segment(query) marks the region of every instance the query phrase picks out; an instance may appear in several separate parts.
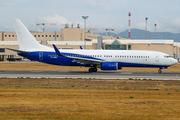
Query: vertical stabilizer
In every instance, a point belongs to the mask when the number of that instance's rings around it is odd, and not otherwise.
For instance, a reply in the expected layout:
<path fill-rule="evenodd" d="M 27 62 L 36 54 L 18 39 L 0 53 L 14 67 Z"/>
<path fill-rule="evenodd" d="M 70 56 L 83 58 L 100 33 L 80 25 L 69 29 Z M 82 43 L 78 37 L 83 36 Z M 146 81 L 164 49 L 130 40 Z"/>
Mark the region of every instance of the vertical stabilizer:
<path fill-rule="evenodd" d="M 15 29 L 19 45 L 19 49 L 22 50 L 28 51 L 39 50 L 47 48 L 47 47 L 42 45 L 36 41 L 36 40 L 29 31 L 19 19 L 15 19 L 14 22 Z"/>

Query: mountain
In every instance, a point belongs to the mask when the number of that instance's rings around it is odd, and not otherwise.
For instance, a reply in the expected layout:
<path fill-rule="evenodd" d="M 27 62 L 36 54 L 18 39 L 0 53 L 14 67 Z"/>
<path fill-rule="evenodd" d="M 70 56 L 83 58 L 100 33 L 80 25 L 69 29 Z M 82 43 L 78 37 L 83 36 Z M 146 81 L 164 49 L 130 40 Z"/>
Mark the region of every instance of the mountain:
<path fill-rule="evenodd" d="M 116 34 L 112 32 L 107 32 L 107 36 L 110 36 L 117 37 L 118 34 Z M 106 36 L 106 32 L 102 33 L 96 33 L 101 35 L 103 36 Z"/>
<path fill-rule="evenodd" d="M 156 32 L 156 39 L 172 39 L 176 42 L 180 42 L 180 33 L 176 33 L 164 32 Z M 131 29 L 131 39 L 145 39 L 145 30 L 135 29 Z M 113 32 L 108 32 L 108 36 L 112 36 L 115 37 L 119 36 L 122 37 L 126 37 L 127 39 L 128 35 L 128 30 L 125 31 L 117 34 L 111 33 Z M 147 31 L 147 39 L 154 39 L 154 32 L 151 32 Z M 97 33 L 101 35 L 106 35 L 106 33 Z"/>

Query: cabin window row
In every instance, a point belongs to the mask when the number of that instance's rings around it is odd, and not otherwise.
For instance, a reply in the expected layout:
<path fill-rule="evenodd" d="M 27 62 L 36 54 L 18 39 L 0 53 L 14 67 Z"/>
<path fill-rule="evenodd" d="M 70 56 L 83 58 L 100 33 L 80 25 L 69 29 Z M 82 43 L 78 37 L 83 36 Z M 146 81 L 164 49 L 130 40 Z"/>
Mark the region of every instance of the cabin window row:
<path fill-rule="evenodd" d="M 65 55 L 63 56 L 72 57 L 102 57 L 102 55 Z M 56 57 L 58 55 L 47 55 L 50 57 Z"/>
<path fill-rule="evenodd" d="M 64 56 L 71 57 L 102 57 L 102 55 L 66 55 Z M 125 56 L 117 55 L 114 57 L 123 58 L 151 58 L 148 56 Z M 112 55 L 104 55 L 104 57 L 112 57 Z M 53 56 L 57 56 L 55 55 L 47 55 L 52 57 Z"/>
<path fill-rule="evenodd" d="M 65 56 L 76 57 L 102 57 L 102 55 L 67 55 Z"/>
<path fill-rule="evenodd" d="M 123 58 L 149 58 L 149 56 L 125 56 L 117 55 L 114 57 Z"/>

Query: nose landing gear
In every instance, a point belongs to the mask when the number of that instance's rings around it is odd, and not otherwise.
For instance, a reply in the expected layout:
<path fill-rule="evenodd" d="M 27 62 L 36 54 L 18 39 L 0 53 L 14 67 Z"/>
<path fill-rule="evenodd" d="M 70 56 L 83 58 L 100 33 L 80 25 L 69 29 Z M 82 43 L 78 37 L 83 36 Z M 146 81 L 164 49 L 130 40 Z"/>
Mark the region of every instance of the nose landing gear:
<path fill-rule="evenodd" d="M 162 73 L 162 69 L 167 69 L 169 67 L 164 66 L 166 67 L 161 67 L 159 68 L 158 73 Z"/>
<path fill-rule="evenodd" d="M 162 70 L 160 69 L 159 68 L 158 73 L 162 73 Z"/>

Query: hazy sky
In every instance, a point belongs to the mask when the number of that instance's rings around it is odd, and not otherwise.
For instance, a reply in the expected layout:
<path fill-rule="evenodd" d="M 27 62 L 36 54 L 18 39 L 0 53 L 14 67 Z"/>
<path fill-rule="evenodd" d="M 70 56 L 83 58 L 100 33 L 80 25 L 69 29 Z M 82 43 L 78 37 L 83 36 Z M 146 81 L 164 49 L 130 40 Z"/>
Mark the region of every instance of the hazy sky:
<path fill-rule="evenodd" d="M 145 28 L 145 17 L 148 17 L 148 31 L 154 32 L 154 24 L 157 24 L 156 31 L 159 32 L 167 32 L 180 33 L 180 0 L 0 0 L 0 31 L 14 31 L 13 23 L 13 19 L 17 18 L 21 20 L 29 30 L 38 31 L 42 31 L 43 26 L 36 26 L 36 23 L 47 23 L 45 26 L 46 31 L 55 31 L 59 32 L 62 27 L 63 29 L 63 24 L 69 23 L 70 24 L 74 24 L 75 27 L 77 23 L 80 23 L 80 27 L 84 29 L 84 22 L 81 16 L 84 15 L 88 15 L 89 17 L 87 20 L 87 29 L 92 28 L 98 29 L 91 32 L 105 32 L 104 28 L 111 28 L 115 29 L 114 33 L 118 33 L 128 29 L 128 13 L 131 12 L 131 28 L 136 28 L 144 30 Z M 56 26 L 50 26 L 49 23 L 57 23 Z"/>

